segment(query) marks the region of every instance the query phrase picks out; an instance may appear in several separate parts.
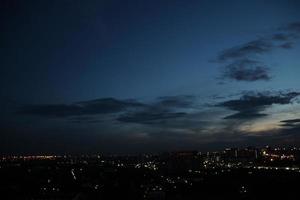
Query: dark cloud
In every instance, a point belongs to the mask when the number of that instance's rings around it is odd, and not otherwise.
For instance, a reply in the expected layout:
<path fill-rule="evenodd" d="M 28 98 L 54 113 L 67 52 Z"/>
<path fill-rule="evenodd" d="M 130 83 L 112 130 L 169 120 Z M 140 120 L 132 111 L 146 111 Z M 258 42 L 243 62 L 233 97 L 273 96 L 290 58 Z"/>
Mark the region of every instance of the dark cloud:
<path fill-rule="evenodd" d="M 117 113 L 127 109 L 128 108 L 144 107 L 145 105 L 141 103 L 131 100 L 119 100 L 112 98 L 102 98 L 104 99 L 99 99 L 88 101 L 77 102 L 72 104 L 59 104 L 37 105 L 23 106 L 17 113 L 21 114 L 34 115 L 49 117 L 66 117 L 86 115 L 108 114 L 113 113 Z"/>
<path fill-rule="evenodd" d="M 266 114 L 262 113 L 267 107 L 272 105 L 275 104 L 287 104 L 291 103 L 292 99 L 300 95 L 300 93 L 296 92 L 289 92 L 287 93 L 281 93 L 275 94 L 265 93 L 245 94 L 241 97 L 239 99 L 233 100 L 229 100 L 221 103 L 217 105 L 237 112 L 239 112 L 232 115 L 225 117 L 225 119 L 249 119 L 266 116 Z"/>
<path fill-rule="evenodd" d="M 191 108 L 194 103 L 196 97 L 191 95 L 179 95 L 177 96 L 169 96 L 159 97 L 156 102 L 150 104 L 141 111 L 137 111 L 129 112 L 125 113 L 117 119 L 118 121 L 123 122 L 130 123 L 149 124 L 166 125 L 172 118 L 172 120 L 188 115 L 184 112 L 178 112 L 178 109 Z"/>
<path fill-rule="evenodd" d="M 272 38 L 275 41 L 280 41 L 284 42 L 293 43 L 298 39 L 300 38 L 300 22 L 295 22 L 288 24 L 279 28 L 278 29 L 279 33 L 274 34 Z"/>
<path fill-rule="evenodd" d="M 256 55 L 260 55 L 271 52 L 272 50 L 276 48 L 276 45 L 274 45 L 274 42 L 290 42 L 294 41 L 297 37 L 297 34 L 300 34 L 300 22 L 296 22 L 298 23 L 294 23 L 290 24 L 284 28 L 280 29 L 284 31 L 284 33 L 281 32 L 277 33 L 272 34 L 274 35 L 269 36 L 267 35 L 258 39 L 230 48 L 224 50 L 218 55 L 217 60 L 217 61 L 221 62 L 251 57 Z"/>
<path fill-rule="evenodd" d="M 68 120 L 72 123 L 79 123 L 77 124 L 84 123 L 91 123 L 89 124 L 94 123 L 100 123 L 104 121 L 101 120 L 94 119 L 90 120 Z"/>
<path fill-rule="evenodd" d="M 300 119 L 288 119 L 290 120 L 285 120 L 279 121 L 282 123 L 281 126 L 288 127 L 300 127 Z"/>
<path fill-rule="evenodd" d="M 293 45 L 295 45 L 291 42 L 287 42 L 282 44 L 281 43 L 280 47 L 285 49 L 289 49 L 293 48 Z"/>
<path fill-rule="evenodd" d="M 241 45 L 236 47 L 230 48 L 225 50 L 220 53 L 217 60 L 221 62 L 223 61 L 232 60 L 238 59 L 251 56 L 253 55 L 266 53 L 271 51 L 273 47 L 273 44 L 268 40 L 262 39 L 258 39 Z"/>
<path fill-rule="evenodd" d="M 121 122 L 131 123 L 150 124 L 162 124 L 166 123 L 166 120 L 172 119 L 185 116 L 186 114 L 187 113 L 179 112 L 172 112 L 164 111 L 166 112 L 161 111 L 157 111 L 147 110 L 145 111 L 132 113 L 128 113 L 119 117 L 117 120 Z"/>
<path fill-rule="evenodd" d="M 224 119 L 249 119 L 263 117 L 268 115 L 261 113 L 255 113 L 258 111 L 256 110 L 252 111 L 247 111 L 241 112 L 231 115 L 225 117 Z"/>
<path fill-rule="evenodd" d="M 287 123 L 300 123 L 300 119 L 291 119 L 287 120 L 283 120 L 280 122 Z"/>
<path fill-rule="evenodd" d="M 95 99 L 95 100 L 77 102 L 70 104 L 60 104 L 38 105 L 31 105 L 22 107 L 17 113 L 19 114 L 40 116 L 58 118 L 65 118 L 69 121 L 75 123 L 95 123 L 102 122 L 106 115 L 107 114 L 114 114 L 113 118 L 120 122 L 146 124 L 163 124 L 167 120 L 181 117 L 185 115 L 185 113 L 177 110 L 180 109 L 190 108 L 195 100 L 195 96 L 187 95 L 179 95 L 177 96 L 168 96 L 160 97 L 154 102 L 146 104 L 147 103 L 141 103 L 134 100 L 120 100 L 112 98 Z M 103 116 L 95 116 L 101 114 Z"/>
<path fill-rule="evenodd" d="M 224 71 L 223 73 L 223 77 L 226 78 L 238 81 L 245 81 L 270 80 L 271 78 L 269 74 L 269 69 L 260 62 L 258 61 L 247 59 L 242 59 L 234 62 L 226 66 Z"/>
<path fill-rule="evenodd" d="M 230 61 L 230 63 L 223 68 L 222 79 L 226 79 L 238 81 L 245 81 L 250 82 L 262 80 L 267 81 L 271 79 L 271 75 L 269 73 L 269 68 L 264 64 L 260 61 L 258 61 L 250 57 L 258 55 L 264 54 L 269 52 L 275 48 L 274 44 L 270 40 L 265 38 L 260 38 L 262 39 L 255 40 L 244 44 L 237 47 L 230 48 L 225 50 L 219 55 L 217 60 L 220 62 Z M 283 47 L 288 48 L 287 44 Z M 279 36 L 276 37 L 279 38 Z"/>
<path fill-rule="evenodd" d="M 286 41 L 290 41 L 288 40 L 292 39 L 292 35 L 291 34 L 281 33 L 274 33 L 276 34 L 272 35 L 271 39 L 275 41 L 284 41 L 282 42 Z"/>
<path fill-rule="evenodd" d="M 277 29 L 276 33 L 269 35 L 264 36 L 252 41 L 230 48 L 223 50 L 217 57 L 217 62 L 221 63 L 228 62 L 230 64 L 225 65 L 222 75 L 222 79 L 226 79 L 240 81 L 247 81 L 251 82 L 256 81 L 263 80 L 267 81 L 271 79 L 270 71 L 267 65 L 260 61 L 252 61 L 257 60 L 258 56 L 260 56 L 269 53 L 275 49 L 292 49 L 294 46 L 295 40 L 299 38 L 300 34 L 300 22 L 295 22 Z"/>
<path fill-rule="evenodd" d="M 291 23 L 287 25 L 280 28 L 279 30 L 281 30 L 289 32 L 300 33 L 300 22 L 294 22 L 292 23 Z"/>
<path fill-rule="evenodd" d="M 188 95 L 180 95 L 176 96 L 169 96 L 159 97 L 156 106 L 169 107 L 189 107 L 194 103 L 195 97 L 196 96 Z"/>
<path fill-rule="evenodd" d="M 68 118 L 69 122 L 76 123 L 98 123 L 103 122 L 103 120 L 93 117 L 95 116 L 87 115 L 89 116 L 86 115 L 82 116 L 70 117 Z"/>

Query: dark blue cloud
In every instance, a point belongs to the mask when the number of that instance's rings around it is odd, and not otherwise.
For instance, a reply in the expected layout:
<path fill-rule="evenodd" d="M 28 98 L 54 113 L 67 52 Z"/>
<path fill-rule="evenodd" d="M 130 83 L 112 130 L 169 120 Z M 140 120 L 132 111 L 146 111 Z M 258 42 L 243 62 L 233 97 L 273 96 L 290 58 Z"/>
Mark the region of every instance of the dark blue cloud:
<path fill-rule="evenodd" d="M 247 111 L 241 112 L 231 115 L 225 117 L 224 119 L 238 119 L 242 120 L 244 119 L 248 120 L 246 119 L 251 119 L 267 116 L 267 114 L 259 113 L 257 113 L 257 110 L 252 110 L 254 111 Z"/>
<path fill-rule="evenodd" d="M 286 49 L 292 49 L 294 44 L 295 43 L 289 42 L 288 42 L 281 44 L 280 47 Z"/>
<path fill-rule="evenodd" d="M 118 120 L 121 122 L 131 123 L 150 124 L 161 124 L 159 125 L 166 123 L 166 120 L 168 120 L 185 116 L 187 114 L 183 112 L 178 112 L 158 111 L 154 111 L 150 109 L 149 110 L 141 111 L 143 112 L 128 113 L 119 117 Z"/>
<path fill-rule="evenodd" d="M 300 119 L 289 119 L 287 120 L 283 120 L 279 122 L 281 122 L 281 126 L 286 127 L 292 127 L 290 128 L 295 127 L 300 127 Z"/>
<path fill-rule="evenodd" d="M 300 34 L 300 22 L 294 22 L 292 23 L 291 23 L 287 25 L 283 26 L 280 28 L 278 29 L 280 30 L 292 33 L 299 34 Z"/>
<path fill-rule="evenodd" d="M 288 33 L 276 33 L 272 35 L 271 38 L 272 40 L 277 41 L 284 41 L 282 42 L 288 41 L 292 39 L 293 39 L 293 35 Z"/>
<path fill-rule="evenodd" d="M 108 114 L 113 113 L 117 113 L 125 110 L 131 108 L 144 107 L 145 105 L 141 103 L 131 100 L 119 100 L 112 98 L 105 98 L 101 99 L 97 99 L 88 101 L 77 102 L 72 104 L 59 104 L 37 105 L 31 105 L 22 107 L 17 113 L 19 114 L 34 115 L 49 117 L 68 117 L 86 115 Z"/>
<path fill-rule="evenodd" d="M 289 104 L 296 97 L 300 95 L 300 93 L 296 92 L 288 92 L 286 93 L 271 94 L 269 93 L 259 93 L 245 94 L 241 97 L 238 99 L 225 101 L 217 105 L 234 111 L 237 111 L 237 113 L 225 117 L 225 119 L 241 119 L 239 120 L 256 118 L 266 116 L 266 114 L 262 113 L 266 108 L 274 104 Z"/>
<path fill-rule="evenodd" d="M 192 103 L 193 104 L 195 100 L 195 96 L 191 95 L 179 95 L 175 96 L 168 96 L 160 97 L 159 96 L 158 101 L 155 106 L 157 106 L 161 105 L 163 107 L 190 107 Z"/>
<path fill-rule="evenodd" d="M 188 114 L 184 112 L 179 112 L 176 110 L 184 108 L 192 108 L 196 97 L 191 95 L 178 95 L 176 96 L 169 96 L 159 97 L 156 102 L 150 104 L 141 111 L 137 111 L 129 112 L 122 114 L 117 120 L 121 122 L 131 123 L 148 124 L 166 125 L 171 119 L 182 118 Z"/>
<path fill-rule="evenodd" d="M 247 59 L 242 59 L 234 62 L 226 66 L 224 71 L 223 74 L 223 78 L 226 78 L 239 81 L 253 81 L 264 80 L 266 81 L 271 79 L 271 77 L 269 74 L 269 69 L 260 62 L 258 61 Z"/>
<path fill-rule="evenodd" d="M 238 59 L 255 55 L 270 52 L 273 48 L 274 47 L 272 43 L 268 40 L 262 39 L 256 39 L 258 40 L 251 41 L 241 45 L 227 49 L 223 50 L 219 55 L 218 57 L 218 61 L 225 61 Z"/>
<path fill-rule="evenodd" d="M 189 108 L 194 104 L 195 97 L 191 95 L 180 95 L 176 96 L 169 96 L 159 97 L 155 102 L 146 104 L 133 100 L 120 100 L 112 98 L 106 98 L 77 102 L 70 104 L 58 104 L 36 105 L 23 106 L 20 110 L 17 111 L 18 114 L 57 118 L 65 118 L 74 123 L 94 123 L 101 122 L 101 116 L 95 116 L 101 114 L 103 118 L 106 114 L 114 114 L 117 121 L 127 123 L 138 123 L 143 124 L 164 123 L 165 120 L 168 120 L 181 117 L 186 115 L 186 113 L 177 111 L 176 109 Z"/>
<path fill-rule="evenodd" d="M 295 40 L 299 38 L 300 34 L 300 22 L 295 22 L 279 28 L 277 32 L 273 34 L 264 36 L 249 42 L 223 50 L 217 57 L 217 62 L 221 63 L 228 62 L 230 63 L 224 66 L 222 75 L 222 79 L 226 79 L 240 81 L 246 81 L 250 82 L 262 80 L 269 81 L 271 78 L 269 67 L 261 61 L 257 61 L 258 56 L 261 56 L 265 54 L 269 53 L 275 49 L 292 49 L 294 46 Z"/>

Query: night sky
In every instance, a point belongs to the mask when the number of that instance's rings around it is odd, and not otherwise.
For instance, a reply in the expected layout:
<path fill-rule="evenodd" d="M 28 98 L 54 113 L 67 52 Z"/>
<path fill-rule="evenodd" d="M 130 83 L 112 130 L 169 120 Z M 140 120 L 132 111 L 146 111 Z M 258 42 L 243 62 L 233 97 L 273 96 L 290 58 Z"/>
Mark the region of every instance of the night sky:
<path fill-rule="evenodd" d="M 0 85 L 0 154 L 87 153 L 135 153 L 183 150 L 204 150 L 228 147 L 274 145 L 300 145 L 300 1 L 294 0 L 207 1 L 191 0 L 100 0 L 96 1 L 66 0 L 1 0 L 0 7 L 1 24 Z"/>

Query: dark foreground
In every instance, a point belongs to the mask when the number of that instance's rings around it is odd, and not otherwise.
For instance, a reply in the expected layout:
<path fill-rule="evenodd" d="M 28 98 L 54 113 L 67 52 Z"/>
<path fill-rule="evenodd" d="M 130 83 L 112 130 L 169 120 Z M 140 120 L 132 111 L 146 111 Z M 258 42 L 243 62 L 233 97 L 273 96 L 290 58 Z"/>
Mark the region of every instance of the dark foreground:
<path fill-rule="evenodd" d="M 137 199 L 170 200 L 190 200 L 207 198 L 212 199 L 295 199 L 300 196 L 299 184 L 300 176 L 299 168 L 295 165 L 290 167 L 282 166 L 277 167 L 255 164 L 250 165 L 237 162 L 222 164 L 212 161 L 204 160 L 203 157 L 184 158 L 144 156 L 142 157 L 106 157 L 94 156 L 86 157 L 61 157 L 39 158 L 30 158 L 22 159 L 18 158 L 2 159 L 0 167 L 0 199 L 105 199 L 129 199 L 133 200 Z"/>

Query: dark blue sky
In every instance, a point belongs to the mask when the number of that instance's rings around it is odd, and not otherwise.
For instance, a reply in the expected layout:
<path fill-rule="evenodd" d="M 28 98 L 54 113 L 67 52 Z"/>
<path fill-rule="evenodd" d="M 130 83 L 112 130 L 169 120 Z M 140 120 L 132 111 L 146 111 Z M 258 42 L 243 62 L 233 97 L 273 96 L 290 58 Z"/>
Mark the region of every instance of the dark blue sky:
<path fill-rule="evenodd" d="M 168 151 L 182 149 L 209 149 L 230 146 L 275 144 L 288 145 L 300 145 L 298 133 L 299 127 L 300 62 L 299 58 L 300 42 L 300 2 L 295 0 L 241 1 L 157 1 L 117 0 L 89 1 L 71 0 L 37 1 L 5 0 L 0 2 L 1 30 L 0 109 L 1 153 L 61 153 L 84 152 L 115 152 L 120 153 L 154 151 Z"/>

